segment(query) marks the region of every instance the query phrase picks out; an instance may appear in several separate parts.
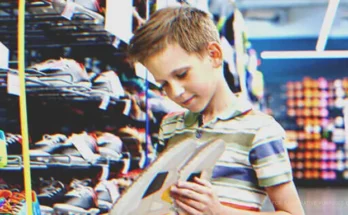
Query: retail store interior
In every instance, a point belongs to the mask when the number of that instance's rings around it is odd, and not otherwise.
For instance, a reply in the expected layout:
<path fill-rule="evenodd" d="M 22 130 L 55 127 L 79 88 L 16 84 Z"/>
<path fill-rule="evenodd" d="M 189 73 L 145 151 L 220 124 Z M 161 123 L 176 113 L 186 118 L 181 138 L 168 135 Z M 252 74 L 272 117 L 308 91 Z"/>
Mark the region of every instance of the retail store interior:
<path fill-rule="evenodd" d="M 123 0 L 0 0 L 0 214 L 49 214 L 108 214 L 117 200 L 149 165 L 156 160 L 159 143 L 159 132 L 162 119 L 171 112 L 182 111 L 181 107 L 170 100 L 151 74 L 140 64 L 131 64 L 127 56 L 128 44 L 134 32 L 143 25 L 156 10 L 171 6 L 187 6 L 196 7 L 210 14 L 218 26 L 222 15 L 228 19 L 220 29 L 226 40 L 222 44 L 225 54 L 225 77 L 233 91 L 244 93 L 256 109 L 273 116 L 286 132 L 285 146 L 290 159 L 293 179 L 306 215 L 348 215 L 348 0 Z M 271 201 L 267 199 L 261 211 L 275 211 Z M 238 30 L 231 31 L 231 25 L 238 26 Z M 241 50 L 233 42 L 241 44 Z M 29 208 L 25 202 L 31 203 Z"/>

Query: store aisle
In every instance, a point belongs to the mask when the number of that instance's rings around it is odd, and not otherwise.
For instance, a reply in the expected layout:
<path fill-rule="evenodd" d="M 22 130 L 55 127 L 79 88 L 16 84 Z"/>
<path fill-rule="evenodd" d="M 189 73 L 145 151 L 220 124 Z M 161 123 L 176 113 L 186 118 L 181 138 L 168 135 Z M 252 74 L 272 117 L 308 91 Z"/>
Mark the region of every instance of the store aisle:
<path fill-rule="evenodd" d="M 346 215 L 348 212 L 348 188 L 299 188 L 299 194 L 306 213 L 306 215 L 326 215 L 330 214 L 339 215 Z M 271 203 L 267 199 L 267 201 L 264 207 L 264 211 L 269 211 L 272 207 Z"/>

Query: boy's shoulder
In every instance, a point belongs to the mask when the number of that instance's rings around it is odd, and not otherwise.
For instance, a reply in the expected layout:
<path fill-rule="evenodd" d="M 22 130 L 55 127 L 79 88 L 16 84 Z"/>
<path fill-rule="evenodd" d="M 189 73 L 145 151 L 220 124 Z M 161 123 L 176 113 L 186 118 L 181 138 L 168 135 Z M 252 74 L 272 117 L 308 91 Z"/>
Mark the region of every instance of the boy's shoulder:
<path fill-rule="evenodd" d="M 246 114 L 241 115 L 237 120 L 244 120 L 249 123 L 255 127 L 259 127 L 268 126 L 266 125 L 277 123 L 273 116 L 271 116 L 261 111 L 253 109 Z"/>

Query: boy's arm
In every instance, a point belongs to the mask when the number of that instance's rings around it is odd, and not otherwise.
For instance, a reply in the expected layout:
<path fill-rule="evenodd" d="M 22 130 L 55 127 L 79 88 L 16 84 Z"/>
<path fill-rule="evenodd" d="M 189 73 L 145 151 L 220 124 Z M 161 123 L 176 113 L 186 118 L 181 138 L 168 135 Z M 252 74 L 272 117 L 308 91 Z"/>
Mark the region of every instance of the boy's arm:
<path fill-rule="evenodd" d="M 274 186 L 265 188 L 268 195 L 276 211 L 274 212 L 255 212 L 240 210 L 225 206 L 222 214 L 220 215 L 278 215 L 303 215 L 305 214 L 303 209 L 295 187 L 292 181 Z"/>

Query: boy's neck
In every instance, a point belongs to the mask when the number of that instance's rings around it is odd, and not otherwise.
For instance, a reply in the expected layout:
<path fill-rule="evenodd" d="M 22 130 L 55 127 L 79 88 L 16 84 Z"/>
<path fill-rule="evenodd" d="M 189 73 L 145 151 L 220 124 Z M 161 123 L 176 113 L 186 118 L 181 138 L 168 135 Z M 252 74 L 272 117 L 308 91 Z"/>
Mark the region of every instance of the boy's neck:
<path fill-rule="evenodd" d="M 203 117 L 203 123 L 205 124 L 216 118 L 216 117 L 230 109 L 233 105 L 231 102 L 232 99 L 236 97 L 236 96 L 231 90 L 225 80 L 220 81 L 224 83 L 219 84 L 215 94 L 210 102 L 206 108 L 202 113 Z"/>

